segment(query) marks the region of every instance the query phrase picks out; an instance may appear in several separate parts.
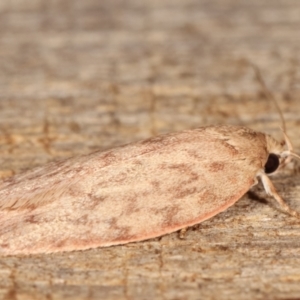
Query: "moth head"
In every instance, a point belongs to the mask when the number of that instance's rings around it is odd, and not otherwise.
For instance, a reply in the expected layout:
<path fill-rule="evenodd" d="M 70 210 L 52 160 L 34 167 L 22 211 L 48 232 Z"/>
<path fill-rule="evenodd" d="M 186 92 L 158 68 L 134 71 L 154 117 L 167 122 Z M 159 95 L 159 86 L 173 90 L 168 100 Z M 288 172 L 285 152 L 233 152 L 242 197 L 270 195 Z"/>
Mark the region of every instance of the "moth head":
<path fill-rule="evenodd" d="M 267 147 L 268 152 L 269 154 L 266 162 L 264 166 L 264 170 L 266 174 L 273 174 L 290 162 L 292 158 L 296 158 L 296 159 L 300 160 L 300 156 L 293 152 L 293 147 L 291 142 L 285 132 L 283 132 L 284 137 L 284 141 L 280 143 L 274 139 L 270 136 L 266 135 Z"/>

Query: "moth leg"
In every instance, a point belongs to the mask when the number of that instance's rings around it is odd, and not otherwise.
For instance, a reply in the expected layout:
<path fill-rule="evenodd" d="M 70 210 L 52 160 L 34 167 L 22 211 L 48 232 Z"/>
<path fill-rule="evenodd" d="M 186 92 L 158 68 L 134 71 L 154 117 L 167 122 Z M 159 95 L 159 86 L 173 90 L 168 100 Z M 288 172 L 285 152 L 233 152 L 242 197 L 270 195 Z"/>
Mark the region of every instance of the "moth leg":
<path fill-rule="evenodd" d="M 272 182 L 266 174 L 262 173 L 259 174 L 259 175 L 262 181 L 264 187 L 267 194 L 271 196 L 277 201 L 280 206 L 282 210 L 295 217 L 300 218 L 300 213 L 299 213 L 291 208 L 290 207 L 288 204 L 286 204 L 282 197 L 278 194 Z"/>
<path fill-rule="evenodd" d="M 186 228 L 182 228 L 179 232 L 179 238 L 181 239 L 185 239 L 186 238 L 186 234 L 188 227 L 184 227 Z"/>

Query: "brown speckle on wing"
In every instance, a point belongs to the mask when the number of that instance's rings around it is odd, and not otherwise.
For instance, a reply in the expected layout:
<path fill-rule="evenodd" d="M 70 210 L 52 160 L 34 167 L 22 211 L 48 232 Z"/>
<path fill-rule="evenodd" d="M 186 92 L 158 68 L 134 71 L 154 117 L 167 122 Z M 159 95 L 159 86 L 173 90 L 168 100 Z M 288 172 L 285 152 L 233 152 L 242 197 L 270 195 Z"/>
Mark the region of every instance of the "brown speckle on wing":
<path fill-rule="evenodd" d="M 147 239 L 158 236 L 198 223 L 215 215 L 237 201 L 251 186 L 257 172 L 267 158 L 265 135 L 241 127 L 217 126 L 196 129 L 152 138 L 138 143 L 131 144 L 101 153 L 95 153 L 44 166 L 6 180 L 0 184 L 0 254 L 31 253 L 65 251 L 118 244 Z"/>

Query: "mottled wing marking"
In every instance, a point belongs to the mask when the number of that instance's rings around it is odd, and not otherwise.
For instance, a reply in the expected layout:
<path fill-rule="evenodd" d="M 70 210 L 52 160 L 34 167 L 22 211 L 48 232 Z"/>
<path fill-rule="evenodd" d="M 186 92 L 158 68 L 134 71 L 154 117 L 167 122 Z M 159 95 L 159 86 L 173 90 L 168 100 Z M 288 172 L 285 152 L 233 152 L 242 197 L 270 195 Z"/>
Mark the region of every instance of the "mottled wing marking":
<path fill-rule="evenodd" d="M 252 186 L 257 171 L 262 168 L 267 158 L 265 135 L 244 128 L 225 126 L 196 129 L 157 137 L 104 152 L 70 159 L 64 162 L 54 163 L 14 177 L 2 183 L 0 193 L 0 253 L 5 254 L 49 252 L 82 249 L 138 241 L 165 234 L 200 222 L 227 208 L 239 199 Z M 253 149 L 253 155 L 249 155 L 249 146 Z"/>

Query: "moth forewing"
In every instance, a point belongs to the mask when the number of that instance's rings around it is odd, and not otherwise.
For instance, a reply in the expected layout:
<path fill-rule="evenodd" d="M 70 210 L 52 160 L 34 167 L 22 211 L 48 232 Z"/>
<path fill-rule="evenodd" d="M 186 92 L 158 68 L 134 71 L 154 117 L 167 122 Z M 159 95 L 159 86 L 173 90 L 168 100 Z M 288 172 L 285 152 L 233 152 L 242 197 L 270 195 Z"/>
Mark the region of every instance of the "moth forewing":
<path fill-rule="evenodd" d="M 214 216 L 228 208 L 241 198 L 251 187 L 257 181 L 257 177 L 261 178 L 267 193 L 273 196 L 285 211 L 294 216 L 299 215 L 289 208 L 278 194 L 264 170 L 273 172 L 274 164 L 267 164 L 271 154 L 277 155 L 285 151 L 281 145 L 269 136 L 245 127 L 231 126 L 210 126 L 160 136 L 103 152 L 99 152 L 70 159 L 62 162 L 49 164 L 10 178 L 2 182 L 0 193 L 0 253 L 4 255 L 58 252 L 109 246 L 144 240 L 176 231 L 183 228 L 197 224 Z M 276 166 L 276 157 L 271 156 Z"/>

